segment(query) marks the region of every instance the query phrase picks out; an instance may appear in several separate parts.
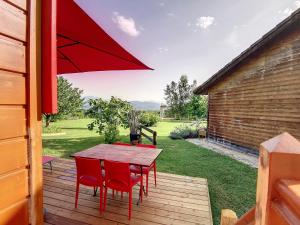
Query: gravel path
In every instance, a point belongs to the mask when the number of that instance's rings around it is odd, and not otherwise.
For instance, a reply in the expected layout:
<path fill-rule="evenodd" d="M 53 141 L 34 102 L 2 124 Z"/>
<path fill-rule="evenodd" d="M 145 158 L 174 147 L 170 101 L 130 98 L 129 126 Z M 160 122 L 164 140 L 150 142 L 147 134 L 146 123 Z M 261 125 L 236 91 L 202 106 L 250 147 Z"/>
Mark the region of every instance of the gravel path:
<path fill-rule="evenodd" d="M 252 154 L 242 153 L 244 152 L 239 152 L 212 142 L 209 142 L 205 139 L 186 139 L 186 141 L 213 151 L 230 157 L 234 159 L 250 166 L 254 168 L 257 168 L 258 164 L 258 156 Z"/>

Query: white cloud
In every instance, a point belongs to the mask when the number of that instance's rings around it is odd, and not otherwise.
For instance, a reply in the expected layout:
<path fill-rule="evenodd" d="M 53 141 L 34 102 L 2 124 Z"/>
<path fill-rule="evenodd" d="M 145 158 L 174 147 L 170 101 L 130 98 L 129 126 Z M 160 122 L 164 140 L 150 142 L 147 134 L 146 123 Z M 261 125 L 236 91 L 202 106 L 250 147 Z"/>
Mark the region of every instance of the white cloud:
<path fill-rule="evenodd" d="M 201 28 L 202 29 L 206 29 L 212 25 L 214 24 L 215 20 L 215 18 L 210 16 L 202 16 L 198 18 L 197 18 L 196 22 L 196 26 Z"/>
<path fill-rule="evenodd" d="M 190 27 L 192 26 L 192 23 L 191 22 L 187 22 L 187 26 Z"/>
<path fill-rule="evenodd" d="M 122 31 L 131 36 L 135 37 L 139 35 L 140 33 L 140 31 L 136 28 L 136 24 L 133 18 L 129 17 L 130 18 L 127 18 L 121 15 L 117 12 L 114 12 L 113 20 L 118 26 Z"/>
<path fill-rule="evenodd" d="M 297 0 L 293 2 L 293 6 L 292 4 L 291 6 L 286 8 L 283 10 L 279 10 L 278 13 L 283 15 L 284 16 L 288 16 L 292 14 L 293 12 L 299 8 L 300 8 L 300 0 Z"/>
<path fill-rule="evenodd" d="M 164 7 L 165 5 L 165 3 L 164 2 L 160 2 L 159 5 L 159 6 Z"/>
<path fill-rule="evenodd" d="M 157 49 L 160 53 L 164 53 L 169 51 L 170 50 L 166 47 L 158 47 Z"/>
<path fill-rule="evenodd" d="M 291 13 L 292 15 L 292 13 L 294 10 L 290 8 L 286 8 L 283 10 L 279 10 L 279 13 L 285 15 L 285 16 L 289 16 Z"/>

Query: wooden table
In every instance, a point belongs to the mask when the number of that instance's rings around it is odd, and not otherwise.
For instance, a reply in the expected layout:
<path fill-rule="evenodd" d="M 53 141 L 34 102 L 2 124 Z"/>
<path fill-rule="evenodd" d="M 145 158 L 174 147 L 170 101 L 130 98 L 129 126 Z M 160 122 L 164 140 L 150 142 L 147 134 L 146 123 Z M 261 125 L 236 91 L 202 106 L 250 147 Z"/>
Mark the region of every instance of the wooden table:
<path fill-rule="evenodd" d="M 156 159 L 159 155 L 163 149 L 151 149 L 143 147 L 127 146 L 116 145 L 106 144 L 100 144 L 98 145 L 83 151 L 77 152 L 71 156 L 73 157 L 77 156 L 80 157 L 103 160 L 108 160 L 122 162 L 140 166 L 150 166 Z"/>
<path fill-rule="evenodd" d="M 141 172 L 141 176 L 143 176 L 143 169 L 142 171 L 143 166 L 150 166 L 156 159 L 159 155 L 163 149 L 159 149 L 131 146 L 126 146 L 106 144 L 100 144 L 86 150 L 80 151 L 70 156 L 73 157 L 77 157 L 75 156 L 93 159 L 106 160 L 116 161 L 130 164 L 140 166 Z M 139 205 L 140 198 L 137 203 Z M 143 186 L 144 194 L 145 192 L 144 188 Z"/>

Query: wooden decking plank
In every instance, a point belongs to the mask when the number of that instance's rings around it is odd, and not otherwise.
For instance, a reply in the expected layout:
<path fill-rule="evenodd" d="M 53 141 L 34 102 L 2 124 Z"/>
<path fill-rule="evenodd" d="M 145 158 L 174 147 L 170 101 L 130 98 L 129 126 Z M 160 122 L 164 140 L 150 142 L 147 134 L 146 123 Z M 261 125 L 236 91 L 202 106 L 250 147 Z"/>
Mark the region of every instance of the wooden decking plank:
<path fill-rule="evenodd" d="M 140 206 L 132 204 L 132 218 L 129 222 L 127 218 L 128 208 L 128 198 L 126 193 L 121 200 L 120 195 L 113 199 L 111 194 L 108 195 L 107 208 L 106 212 L 102 215 L 99 214 L 99 196 L 93 198 L 91 189 L 81 186 L 78 205 L 78 209 L 74 209 L 75 191 L 75 182 L 76 170 L 74 160 L 56 159 L 53 163 L 53 170 L 52 174 L 48 168 L 44 167 L 44 205 L 51 216 L 51 220 L 45 221 L 45 224 L 69 225 L 73 223 L 67 223 L 73 220 L 75 225 L 76 223 L 85 225 L 86 224 L 116 224 L 163 225 L 171 224 L 176 225 L 192 225 L 196 224 L 203 225 L 212 225 L 209 195 L 206 179 L 157 172 L 157 187 L 154 186 L 154 180 L 152 173 L 149 177 L 149 195 L 144 197 L 143 202 Z M 137 201 L 138 195 L 138 187 L 134 187 L 133 203 Z"/>
<path fill-rule="evenodd" d="M 151 195 L 150 195 L 146 198 L 150 201 L 151 199 L 151 202 L 162 203 L 170 205 L 178 206 L 191 209 L 199 209 L 199 208 L 203 210 L 203 211 L 207 211 L 208 209 L 208 205 L 206 202 L 205 205 L 199 204 L 189 203 L 180 201 L 176 201 L 169 199 L 162 199 L 151 197 Z M 134 200 L 135 196 L 138 196 L 138 194 L 133 194 L 133 198 Z"/>
<path fill-rule="evenodd" d="M 200 208 L 191 210 L 192 209 L 188 209 L 176 206 L 169 205 L 162 203 L 158 203 L 150 201 L 147 201 L 147 207 L 150 208 L 157 210 L 165 210 L 176 213 L 185 214 L 188 216 L 206 217 L 209 216 L 209 212 L 207 211 L 202 211 Z M 120 203 L 120 200 L 116 199 L 112 199 L 111 195 L 108 195 L 109 200 L 111 200 L 107 202 L 110 203 L 111 201 L 115 201 L 116 202 L 120 205 L 120 204 L 127 204 L 125 196 L 122 200 L 121 199 L 122 203 Z M 85 195 L 89 197 L 93 194 L 90 192 L 84 192 L 88 194 Z M 137 208 L 137 210 L 140 210 L 140 207 L 133 205 L 133 209 Z M 64 186 L 63 186 L 64 190 L 61 190 L 61 193 L 67 193 Z M 80 195 L 82 199 L 84 196 L 81 188 L 81 192 Z M 144 199 L 143 204 L 144 206 L 146 203 Z M 74 195 L 73 193 L 73 197 L 74 199 Z M 76 189 L 74 188 L 73 188 L 74 190 Z M 89 198 L 88 198 L 89 200 L 91 199 Z"/>
<path fill-rule="evenodd" d="M 158 172 L 158 175 L 159 173 L 161 177 L 169 178 L 173 180 L 185 181 L 195 183 L 203 184 L 207 184 L 207 180 L 203 178 L 186 176 L 184 175 L 172 174 L 168 173 Z M 70 159 L 56 159 L 55 162 L 54 166 L 58 168 L 61 168 L 65 170 L 69 168 L 69 169 L 73 169 L 75 172 L 75 165 L 74 160 Z"/>
<path fill-rule="evenodd" d="M 148 197 L 165 199 L 166 200 L 180 201 L 181 202 L 195 204 L 204 205 L 208 205 L 208 197 L 206 196 L 199 196 L 202 198 L 200 198 L 196 195 L 189 195 L 175 196 L 171 194 L 173 193 L 162 193 L 156 192 L 160 190 L 155 190 L 155 191 L 149 191 L 148 196 L 145 196 L 145 199 L 149 198 Z M 138 187 L 137 186 L 134 190 L 138 191 Z M 150 188 L 153 190 L 154 190 L 154 187 L 148 187 Z M 48 183 L 48 181 L 46 181 L 46 186 Z M 75 190 L 75 186 L 73 189 Z"/>
<path fill-rule="evenodd" d="M 170 224 L 170 220 L 174 220 L 171 224 L 179 223 L 175 221 L 181 221 L 179 224 L 185 223 L 186 225 L 188 222 L 193 223 L 197 223 L 197 221 L 203 221 L 207 224 L 207 219 L 205 219 L 209 214 L 206 215 L 206 217 L 185 216 L 184 214 L 175 213 L 168 211 L 164 214 L 160 215 L 162 210 L 158 210 L 154 212 L 155 214 L 153 215 L 147 206 L 147 202 L 138 207 L 133 206 L 133 213 L 133 217 L 144 219 L 152 220 L 154 219 L 159 221 L 164 224 Z M 111 203 L 114 200 L 107 200 L 107 210 L 113 213 L 116 212 L 120 213 L 126 216 L 128 212 L 128 201 L 116 204 Z M 53 198 L 74 204 L 74 198 L 67 195 L 55 193 L 45 191 L 44 196 L 48 198 Z M 80 198 L 78 204 L 98 210 L 99 206 L 99 197 L 91 197 L 94 199 L 86 199 Z M 139 212 L 135 209 L 140 208 Z M 177 217 L 173 216 L 175 215 L 180 215 Z M 127 199 L 125 196 L 123 199 Z M 166 221 L 168 219 L 165 223 L 161 221 Z M 82 197 L 81 195 L 78 197 Z"/>
<path fill-rule="evenodd" d="M 119 223 L 107 220 L 97 217 L 85 214 L 83 214 L 74 210 L 65 210 L 67 209 L 57 207 L 50 204 L 45 203 L 44 206 L 48 211 L 50 213 L 66 218 L 71 219 L 92 225 L 97 225 L 101 224 L 110 225 L 118 225 Z"/>
<path fill-rule="evenodd" d="M 90 225 L 81 221 L 78 221 L 64 217 L 56 215 L 51 213 L 47 213 L 45 217 L 45 220 L 48 222 L 43 224 L 45 225 L 46 224 L 51 224 L 49 223 L 56 225 Z"/>
<path fill-rule="evenodd" d="M 179 190 L 175 191 L 162 189 L 159 187 L 159 184 L 156 188 L 154 185 L 149 185 L 149 195 L 153 196 L 154 194 L 169 195 L 175 196 L 181 198 L 190 198 L 200 200 L 208 200 L 208 198 L 207 193 L 203 194 L 205 193 L 202 194 L 198 192 L 190 193 L 182 192 Z M 54 185 L 58 184 L 57 187 L 60 187 L 61 183 L 59 180 L 54 180 L 48 181 L 49 180 L 45 179 L 45 184 L 53 185 L 52 184 L 54 181 Z M 76 184 L 74 183 L 71 185 L 67 185 L 72 187 Z"/>
<path fill-rule="evenodd" d="M 172 177 L 168 177 L 164 176 L 163 177 L 161 173 L 157 173 L 157 183 L 161 183 L 159 182 L 166 183 L 171 183 L 174 185 L 183 185 L 187 187 L 192 187 L 207 188 L 207 184 L 206 182 L 196 183 L 192 182 L 194 181 L 185 180 L 175 179 Z M 76 171 L 74 174 L 75 169 L 73 170 L 58 168 L 57 167 L 55 171 L 56 173 L 57 174 L 66 175 L 66 174 L 71 177 L 75 177 L 76 175 Z M 149 177 L 149 182 L 154 183 L 154 178 L 153 171 L 151 171 Z M 71 172 L 72 170 L 72 174 Z"/>
<path fill-rule="evenodd" d="M 170 174 L 161 172 L 157 172 L 160 174 L 160 177 L 166 179 L 174 181 L 178 181 L 187 182 L 193 184 L 201 184 L 205 185 L 207 184 L 207 180 L 203 178 L 194 177 L 184 176 L 185 175 Z M 53 164 L 54 167 L 58 169 L 67 171 L 70 174 L 76 174 L 76 169 L 74 163 L 74 161 L 68 161 L 68 163 L 66 164 L 61 161 L 57 161 L 57 159 L 56 159 Z"/>
<path fill-rule="evenodd" d="M 101 216 L 99 213 L 99 205 L 94 204 L 90 204 L 86 201 L 87 202 L 82 202 L 78 205 L 78 209 L 76 211 L 91 215 L 98 217 L 102 217 L 109 220 L 118 222 L 122 222 L 127 221 L 126 224 L 130 222 L 127 220 L 128 209 L 108 206 L 106 212 Z M 156 216 L 144 213 L 143 214 L 136 212 L 132 213 L 132 217 L 130 223 L 130 224 L 161 224 L 166 225 L 170 224 L 179 225 L 183 224 L 192 225 L 197 224 L 194 222 L 189 222 L 156 215 Z M 68 202 L 67 198 L 57 199 L 45 197 L 48 203 L 67 209 L 72 210 L 74 209 L 74 203 Z"/>
<path fill-rule="evenodd" d="M 172 183 L 168 182 L 162 182 L 158 181 L 157 185 L 162 189 L 168 190 L 172 190 L 175 192 L 185 192 L 185 193 L 189 192 L 193 192 L 199 194 L 197 195 L 201 195 L 203 192 L 207 197 L 207 190 L 208 192 L 207 186 L 202 186 L 204 185 L 198 186 L 188 186 L 184 185 L 184 182 L 181 186 L 180 184 L 175 185 L 177 184 L 172 185 Z M 74 183 L 75 182 L 75 178 L 74 176 L 70 176 L 66 174 L 62 175 L 59 175 L 59 173 L 53 171 L 53 173 L 49 175 L 48 175 L 44 173 L 44 175 L 46 175 L 49 177 L 56 178 L 72 182 Z M 150 179 L 149 182 L 150 185 L 155 183 Z"/>

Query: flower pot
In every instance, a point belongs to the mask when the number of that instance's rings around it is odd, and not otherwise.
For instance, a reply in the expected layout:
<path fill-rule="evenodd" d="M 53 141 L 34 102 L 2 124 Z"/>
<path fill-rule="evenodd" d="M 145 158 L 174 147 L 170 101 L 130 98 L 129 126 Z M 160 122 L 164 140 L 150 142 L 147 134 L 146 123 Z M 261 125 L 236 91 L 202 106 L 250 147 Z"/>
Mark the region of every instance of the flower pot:
<path fill-rule="evenodd" d="M 138 144 L 140 140 L 140 134 L 132 133 L 130 133 L 130 142 L 134 145 Z"/>

